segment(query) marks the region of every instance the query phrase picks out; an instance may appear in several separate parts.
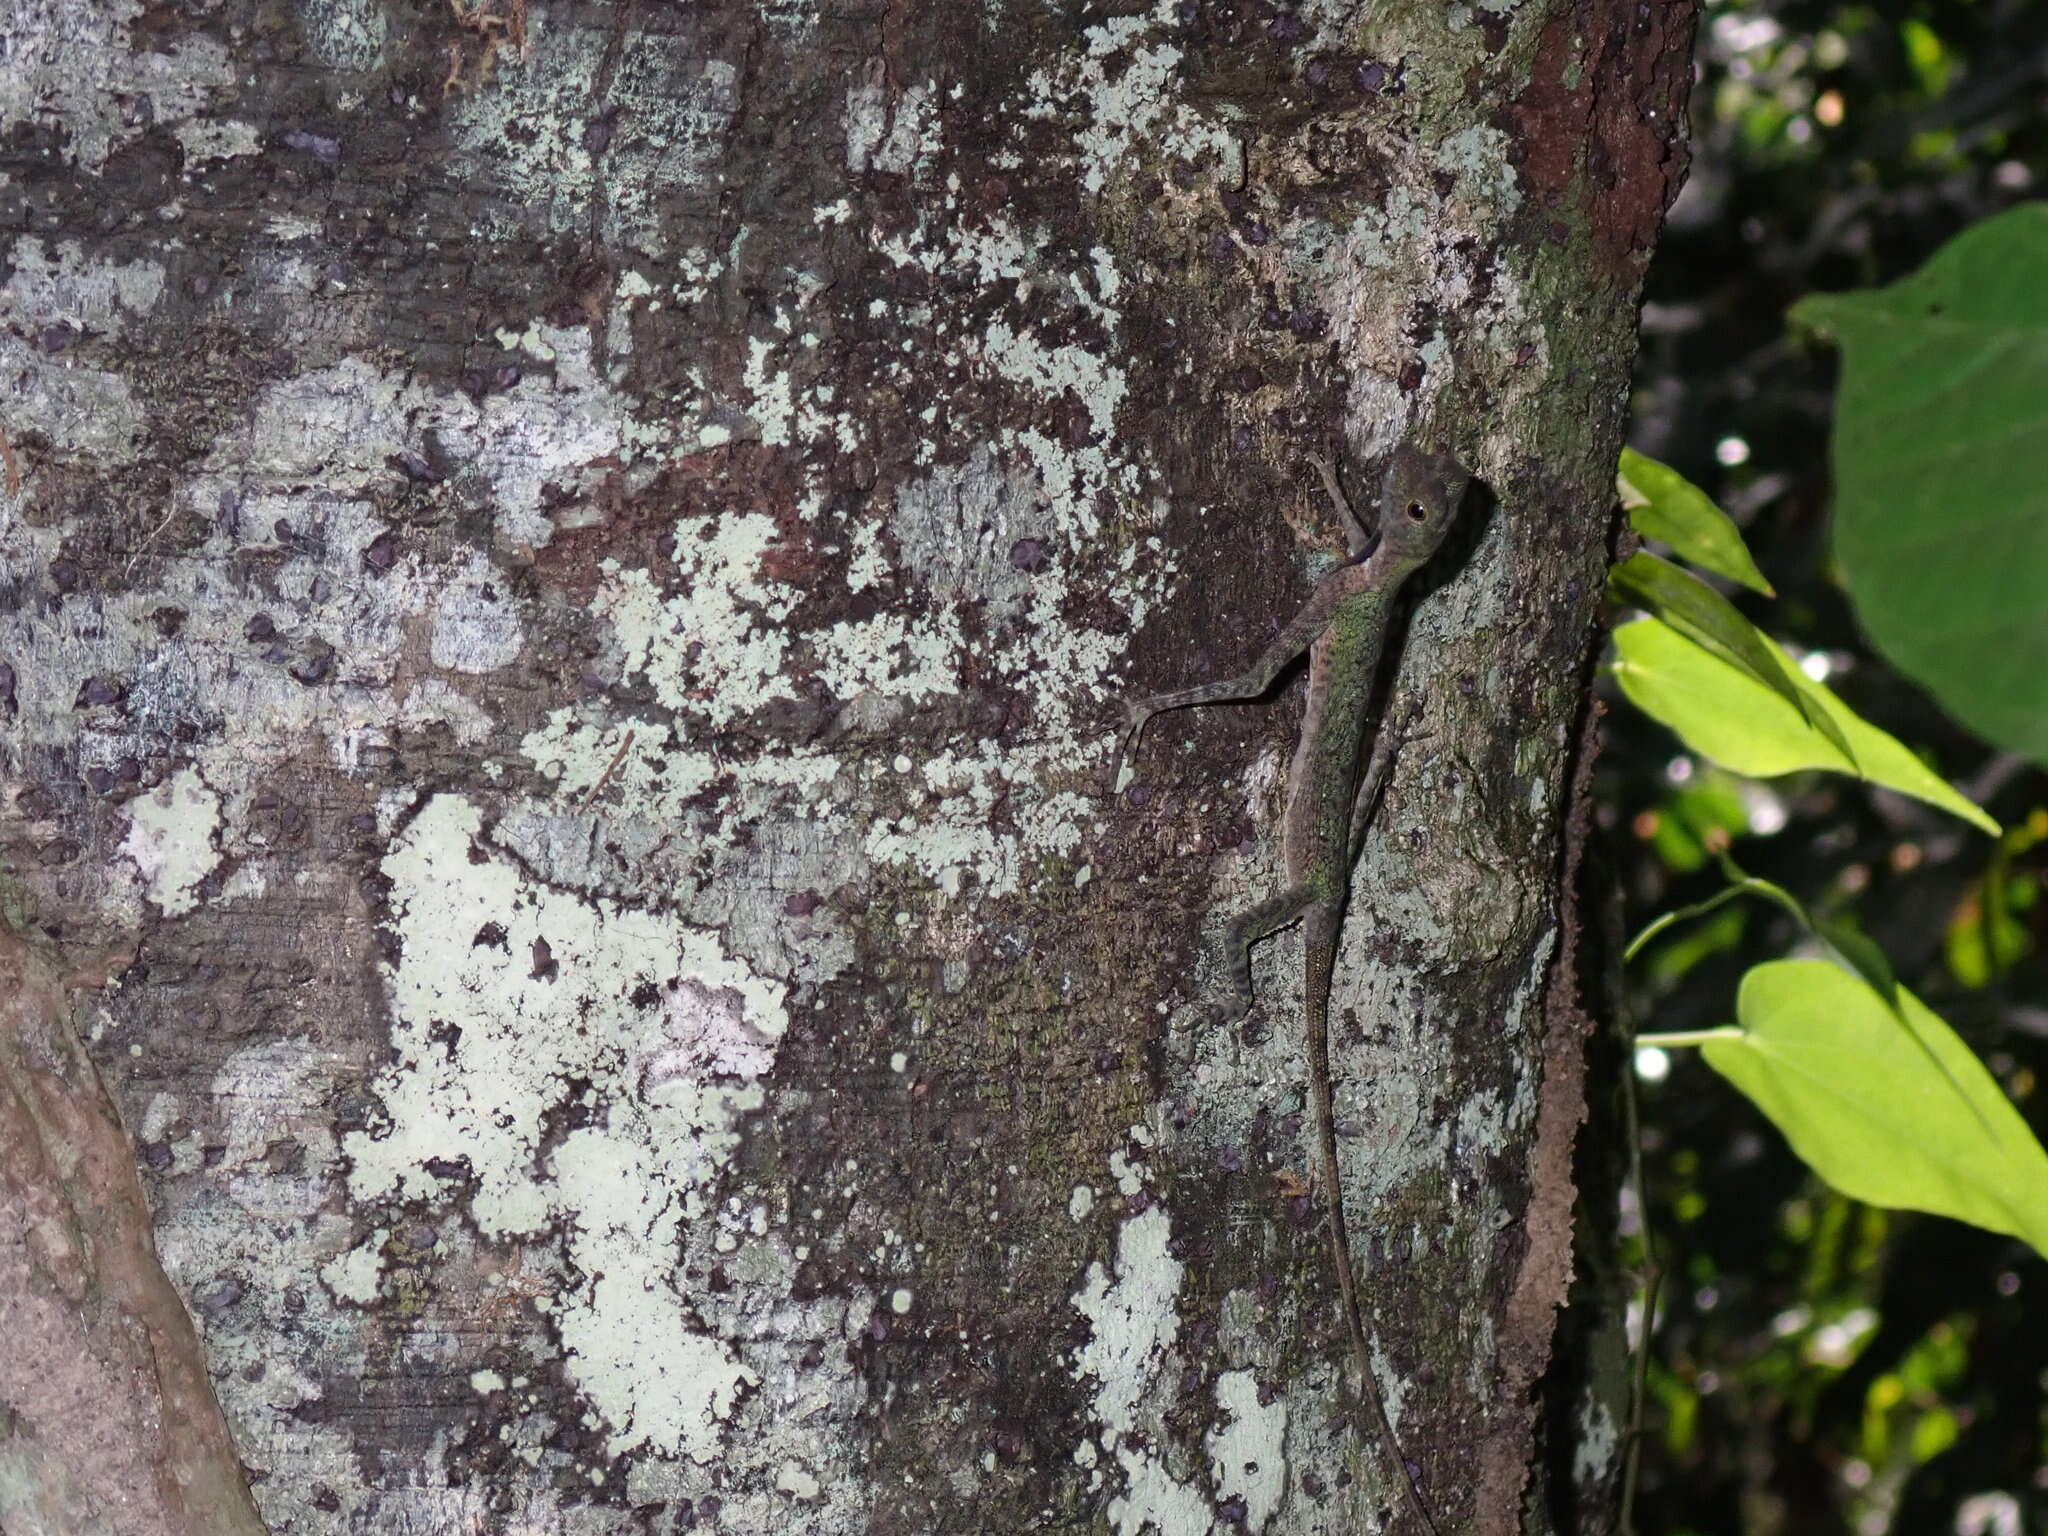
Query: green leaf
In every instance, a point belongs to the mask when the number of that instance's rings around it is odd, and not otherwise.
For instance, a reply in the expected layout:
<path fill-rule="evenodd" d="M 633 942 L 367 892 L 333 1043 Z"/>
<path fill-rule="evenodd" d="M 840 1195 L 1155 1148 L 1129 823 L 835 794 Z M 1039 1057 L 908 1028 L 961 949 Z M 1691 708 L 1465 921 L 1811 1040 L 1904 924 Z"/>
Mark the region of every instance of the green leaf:
<path fill-rule="evenodd" d="M 1962 233 L 1912 276 L 1881 290 L 1809 297 L 1792 310 L 1793 320 L 1834 336 L 1844 355 L 1832 443 L 1835 553 L 1864 629 L 1890 662 L 1929 688 L 1952 713 L 1990 741 L 2048 762 L 2048 607 L 2048 282 L 2048 203 L 2019 205 Z"/>
<path fill-rule="evenodd" d="M 1801 713 L 1808 725 L 1824 734 L 1845 759 L 1855 762 L 1852 747 L 1826 712 L 1814 705 L 1786 675 L 1773 643 L 1715 590 L 1680 568 L 1640 551 L 1609 571 L 1608 589 L 1611 600 L 1640 607 L 1781 696 Z"/>
<path fill-rule="evenodd" d="M 1738 996 L 1739 1034 L 1709 1039 L 1702 1047 L 1705 1060 L 1761 1108 L 1805 1161 L 1838 1191 L 1871 1204 L 1943 1215 L 2018 1237 L 2048 1257 L 2048 1157 L 1985 1067 L 1949 1027 L 1905 988 L 1897 989 L 1897 1011 L 1860 979 L 1824 961 L 1793 960 L 1761 964 L 1746 974 Z"/>
<path fill-rule="evenodd" d="M 1680 558 L 1769 597 L 1776 594 L 1755 564 L 1735 523 L 1712 499 L 1670 467 L 1628 448 L 1622 450 L 1616 486 L 1631 524 L 1640 534 L 1668 545 Z"/>
<path fill-rule="evenodd" d="M 1770 777 L 1808 769 L 1855 773 L 1871 782 L 1935 805 L 1996 836 L 1999 825 L 1935 774 L 1895 738 L 1862 720 L 1822 685 L 1813 682 L 1777 652 L 1787 678 L 1830 716 L 1853 749 L 1853 760 L 1773 690 L 1654 618 L 1643 618 L 1616 629 L 1614 673 L 1626 696 L 1639 708 L 1676 732 L 1689 748 L 1733 771 L 1755 777 Z"/>

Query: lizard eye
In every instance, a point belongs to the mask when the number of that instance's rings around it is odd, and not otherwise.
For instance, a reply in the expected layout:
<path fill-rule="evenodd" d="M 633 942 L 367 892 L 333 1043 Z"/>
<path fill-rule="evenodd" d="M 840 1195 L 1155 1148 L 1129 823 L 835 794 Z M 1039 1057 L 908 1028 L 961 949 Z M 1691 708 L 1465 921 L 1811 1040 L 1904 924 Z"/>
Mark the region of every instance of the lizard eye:
<path fill-rule="evenodd" d="M 1406 509 L 1406 515 L 1411 521 L 1419 523 L 1426 521 L 1427 511 L 1421 502 L 1411 502 Z"/>

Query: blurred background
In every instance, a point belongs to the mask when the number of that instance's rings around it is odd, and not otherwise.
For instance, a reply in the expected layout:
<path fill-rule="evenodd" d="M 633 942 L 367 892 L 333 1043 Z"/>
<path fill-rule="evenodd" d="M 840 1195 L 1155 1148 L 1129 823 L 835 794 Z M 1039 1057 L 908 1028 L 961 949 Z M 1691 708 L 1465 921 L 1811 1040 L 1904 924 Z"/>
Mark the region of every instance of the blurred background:
<path fill-rule="evenodd" d="M 2048 4 L 2021 0 L 1843 3 L 1709 3 L 1699 39 L 1691 179 L 1672 214 L 1649 277 L 1630 443 L 1695 481 L 1738 520 L 1777 600 L 1735 594 L 1738 606 L 1867 719 L 1898 736 L 2005 826 L 1995 841 L 1936 810 L 1834 775 L 1745 781 L 1689 755 L 1674 735 L 1616 698 L 1601 766 L 1600 819 L 1623 885 L 1625 931 L 1724 888 L 1716 850 L 1791 891 L 1817 915 L 1849 919 L 1882 947 L 1899 977 L 1978 1051 L 2039 1135 L 2047 1132 L 2048 994 L 2041 878 L 2048 859 L 2048 780 L 2034 763 L 1983 744 L 1872 652 L 1830 564 L 1828 436 L 1838 355 L 1787 325 L 1786 308 L 1805 295 L 1895 282 L 1964 228 L 2048 189 Z M 2025 1244 L 1952 1221 L 1875 1209 L 1834 1194 L 1799 1162 L 1767 1120 L 1687 1049 L 1636 1052 L 1644 1184 L 1623 1203 L 1630 1262 L 1659 1277 L 1633 1526 L 1641 1534 L 2048 1532 L 2044 1375 L 2048 1368 L 2048 1266 Z M 1799 952 L 1802 934 L 1784 912 L 1746 900 L 1672 929 L 1627 966 L 1629 1025 L 1643 1033 L 1710 1028 L 1733 1020 L 1736 983 L 1749 965 Z"/>

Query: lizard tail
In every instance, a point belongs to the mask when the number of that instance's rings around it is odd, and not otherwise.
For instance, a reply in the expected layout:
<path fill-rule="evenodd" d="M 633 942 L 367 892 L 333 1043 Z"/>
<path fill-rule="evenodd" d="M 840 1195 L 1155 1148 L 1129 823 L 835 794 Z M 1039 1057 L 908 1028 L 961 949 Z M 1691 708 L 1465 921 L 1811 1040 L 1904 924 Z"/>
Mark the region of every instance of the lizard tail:
<path fill-rule="evenodd" d="M 1428 1536 L 1437 1536 L 1437 1529 L 1425 1505 L 1387 1413 L 1372 1366 L 1371 1350 L 1351 1262 L 1336 1141 L 1329 1054 L 1328 1011 L 1341 911 L 1313 906 L 1306 915 L 1306 1040 L 1330 1244 L 1348 1329 L 1359 1367 L 1361 1395 L 1375 1423 L 1385 1458 L 1393 1464 L 1406 1496 L 1407 1505 Z"/>

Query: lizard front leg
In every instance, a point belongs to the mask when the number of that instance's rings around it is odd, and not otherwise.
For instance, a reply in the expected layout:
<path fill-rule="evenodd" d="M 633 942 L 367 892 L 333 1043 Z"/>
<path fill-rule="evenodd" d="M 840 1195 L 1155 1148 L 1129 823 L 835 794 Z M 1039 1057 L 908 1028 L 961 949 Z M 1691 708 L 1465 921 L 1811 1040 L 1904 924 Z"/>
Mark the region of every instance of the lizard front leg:
<path fill-rule="evenodd" d="M 1112 794 L 1119 787 L 1124 763 L 1135 751 L 1143 728 L 1156 713 L 1219 702 L 1254 699 L 1268 691 L 1283 670 L 1310 647 L 1327 626 L 1336 607 L 1367 584 L 1369 579 L 1364 566 L 1345 566 L 1324 577 L 1307 604 L 1272 641 L 1249 670 L 1228 679 L 1149 697 L 1126 705 L 1127 723 L 1117 748 L 1110 781 Z"/>

